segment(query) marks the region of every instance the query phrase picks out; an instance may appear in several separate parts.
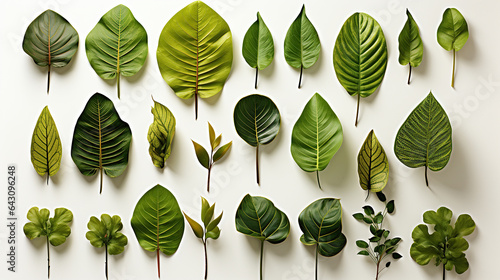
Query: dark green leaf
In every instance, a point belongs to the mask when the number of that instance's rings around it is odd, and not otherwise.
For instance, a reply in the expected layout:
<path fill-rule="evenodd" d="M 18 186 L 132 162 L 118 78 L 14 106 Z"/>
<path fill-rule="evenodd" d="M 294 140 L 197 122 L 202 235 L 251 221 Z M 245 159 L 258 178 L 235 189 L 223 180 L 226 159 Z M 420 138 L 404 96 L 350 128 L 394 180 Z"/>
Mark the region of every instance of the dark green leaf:
<path fill-rule="evenodd" d="M 386 201 L 386 197 L 382 192 L 381 190 L 380 192 L 376 192 L 377 197 L 381 202 L 385 202 Z"/>
<path fill-rule="evenodd" d="M 387 210 L 388 213 L 391 214 L 393 213 L 395 209 L 395 205 L 394 200 L 392 200 L 388 202 L 386 206 Z"/>
<path fill-rule="evenodd" d="M 363 221 L 368 224 L 372 224 L 373 222 L 373 220 L 372 219 L 368 217 L 365 217 L 364 216 Z"/>
<path fill-rule="evenodd" d="M 386 246 L 382 244 L 383 245 L 379 245 L 374 248 L 374 252 L 378 253 L 379 255 L 383 254 L 386 248 Z"/>
<path fill-rule="evenodd" d="M 165 166 L 165 162 L 169 157 L 171 153 L 172 144 L 175 133 L 175 128 L 176 122 L 175 118 L 169 109 L 160 103 L 153 100 L 154 102 L 154 107 L 152 107 L 151 112 L 154 118 L 153 122 L 150 126 L 148 132 L 147 139 L 150 144 L 149 153 L 155 167 L 162 168 Z"/>
<path fill-rule="evenodd" d="M 385 265 L 386 268 L 390 267 L 391 263 L 392 262 L 387 262 Z"/>
<path fill-rule="evenodd" d="M 370 225 L 369 230 L 370 228 L 370 233 L 374 235 L 375 237 L 376 235 L 377 231 L 375 227 L 372 225 Z"/>
<path fill-rule="evenodd" d="M 362 213 L 356 213 L 352 215 L 354 216 L 353 217 L 357 220 L 363 220 L 364 216 Z"/>
<path fill-rule="evenodd" d="M 380 237 L 374 236 L 370 238 L 369 241 L 375 243 L 380 241 L 382 239 Z"/>
<path fill-rule="evenodd" d="M 362 240 L 358 240 L 357 239 L 356 244 L 359 248 L 367 248 L 369 247 L 368 243 Z"/>
<path fill-rule="evenodd" d="M 369 252 L 365 250 L 361 250 L 363 251 L 359 251 L 358 254 L 358 255 L 369 256 Z"/>
<path fill-rule="evenodd" d="M 381 224 L 383 220 L 384 217 L 383 216 L 381 213 L 378 213 L 374 218 L 374 222 L 378 224 Z"/>
<path fill-rule="evenodd" d="M 366 215 L 374 215 L 375 212 L 374 211 L 372 207 L 368 205 L 361 207 L 363 208 Z"/>
<path fill-rule="evenodd" d="M 410 74 L 408 78 L 408 84 L 410 83 L 411 67 L 418 67 L 422 61 L 423 51 L 424 50 L 422 41 L 419 32 L 419 28 L 408 9 L 406 11 L 407 16 L 407 20 L 400 34 L 398 39 L 399 43 L 399 63 L 402 65 L 410 65 Z"/>
<path fill-rule="evenodd" d="M 398 253 L 392 253 L 392 257 L 397 260 L 398 259 L 403 258 L 401 257 L 403 256 Z"/>

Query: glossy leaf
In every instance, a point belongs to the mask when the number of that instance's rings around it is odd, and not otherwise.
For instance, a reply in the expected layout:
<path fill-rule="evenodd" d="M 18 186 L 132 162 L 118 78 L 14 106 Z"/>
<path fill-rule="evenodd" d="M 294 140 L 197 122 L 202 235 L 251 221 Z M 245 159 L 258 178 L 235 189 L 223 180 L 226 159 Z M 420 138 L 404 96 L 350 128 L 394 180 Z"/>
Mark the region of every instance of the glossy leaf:
<path fill-rule="evenodd" d="M 371 130 L 361 148 L 358 154 L 358 168 L 359 182 L 363 190 L 367 190 L 373 192 L 378 192 L 382 191 L 388 182 L 389 172 L 389 162 L 382 146 L 375 135 L 374 131 Z"/>
<path fill-rule="evenodd" d="M 90 177 L 100 171 L 100 194 L 102 191 L 103 173 L 111 177 L 116 177 L 122 174 L 128 164 L 128 158 L 130 145 L 132 138 L 131 131 L 129 125 L 120 118 L 114 106 L 112 101 L 100 93 L 95 93 L 89 100 L 86 105 L 84 110 L 78 119 L 74 130 L 71 154 L 73 160 L 82 174 Z"/>
<path fill-rule="evenodd" d="M 355 125 L 357 126 L 358 119 L 360 98 L 369 96 L 377 90 L 384 77 L 387 65 L 387 49 L 385 37 L 381 28 L 377 21 L 367 14 L 363 13 L 355 13 L 346 20 L 336 40 L 333 55 L 333 62 L 337 78 L 341 84 L 351 96 L 358 96 L 356 119 Z"/>
<path fill-rule="evenodd" d="M 326 101 L 316 92 L 308 102 L 294 126 L 292 131 L 291 148 L 291 153 L 294 160 L 301 169 L 307 172 L 317 172 L 318 185 L 321 189 L 318 172 L 324 170 L 328 165 L 330 161 L 341 146 L 343 139 L 343 130 L 339 119 Z"/>
<path fill-rule="evenodd" d="M 163 78 L 172 89 L 178 97 L 185 99 L 195 98 L 195 118 L 197 118 L 197 111 L 198 97 L 205 98 L 213 96 L 221 91 L 230 72 L 233 58 L 232 37 L 229 27 L 222 17 L 211 8 L 201 1 L 194 1 L 174 15 L 166 24 L 160 35 L 157 52 L 158 65 Z"/>
<path fill-rule="evenodd" d="M 402 65 L 409 65 L 409 69 L 408 84 L 410 83 L 411 75 L 411 71 L 412 67 L 418 67 L 422 61 L 423 51 L 423 44 L 419 32 L 419 28 L 408 9 L 406 11 L 407 16 L 407 20 L 400 34 L 398 39 L 399 43 L 399 63 Z"/>
<path fill-rule="evenodd" d="M 62 155 L 62 147 L 61 142 L 57 128 L 48 108 L 48 105 L 42 110 L 33 133 L 31 145 L 31 161 L 37 173 L 41 176 L 47 175 L 47 185 L 49 181 L 49 177 L 54 175 L 59 171 Z"/>
<path fill-rule="evenodd" d="M 214 154 L 213 159 L 214 163 L 221 159 L 227 152 L 232 145 L 232 141 L 220 147 Z"/>
<path fill-rule="evenodd" d="M 301 11 L 288 30 L 285 38 L 284 47 L 284 53 L 286 61 L 291 67 L 300 68 L 300 75 L 298 88 L 301 87 L 302 74 L 303 70 L 308 68 L 315 64 L 319 57 L 321 46 L 317 31 L 308 18 L 305 11 L 305 5 L 303 5 Z"/>
<path fill-rule="evenodd" d="M 165 166 L 165 162 L 169 157 L 171 153 L 172 144 L 175 132 L 176 119 L 170 110 L 165 106 L 160 103 L 153 100 L 154 102 L 154 107 L 150 108 L 154 118 L 153 122 L 150 126 L 148 132 L 147 139 L 150 144 L 149 151 L 154 167 L 162 168 Z"/>
<path fill-rule="evenodd" d="M 184 215 L 193 232 L 197 238 L 202 238 L 203 236 L 204 230 L 201 225 L 184 213 Z"/>
<path fill-rule="evenodd" d="M 207 169 L 209 169 L 210 165 L 208 152 L 199 144 L 194 141 L 192 141 L 195 151 L 197 158 L 200 164 Z"/>
<path fill-rule="evenodd" d="M 396 156 L 402 163 L 411 168 L 415 168 L 423 166 L 425 167 L 426 184 L 428 185 L 427 174 L 427 168 L 433 171 L 438 171 L 444 168 L 448 163 L 452 150 L 452 128 L 448 116 L 437 100 L 436 100 L 431 92 L 411 113 L 400 128 L 397 134 L 395 142 L 394 149 Z"/>
<path fill-rule="evenodd" d="M 148 53 L 147 34 L 145 29 L 135 18 L 129 8 L 120 4 L 104 14 L 95 27 L 91 30 L 87 36 L 85 44 L 87 57 L 92 67 L 99 76 L 104 79 L 117 79 L 117 88 L 118 98 L 120 98 L 120 75 L 127 77 L 135 74 L 141 69 L 145 62 Z"/>
<path fill-rule="evenodd" d="M 131 224 L 137 239 L 142 248 L 148 251 L 157 252 L 158 274 L 160 278 L 159 255 L 160 251 L 167 255 L 173 255 L 177 250 L 183 237 L 184 229 L 184 218 L 176 199 L 172 193 L 161 185 L 156 185 L 144 194 L 136 204 L 131 221 Z"/>

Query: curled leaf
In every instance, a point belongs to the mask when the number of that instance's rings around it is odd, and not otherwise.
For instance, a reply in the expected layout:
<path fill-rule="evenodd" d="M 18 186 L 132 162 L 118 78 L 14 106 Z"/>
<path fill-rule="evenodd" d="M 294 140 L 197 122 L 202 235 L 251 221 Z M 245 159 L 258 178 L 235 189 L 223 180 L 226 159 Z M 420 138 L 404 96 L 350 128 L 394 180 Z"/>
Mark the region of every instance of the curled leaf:
<path fill-rule="evenodd" d="M 172 144 L 175 132 L 176 119 L 170 110 L 165 106 L 154 100 L 154 107 L 152 107 L 151 112 L 154 118 L 153 122 L 150 126 L 148 132 L 147 139 L 150 144 L 149 153 L 155 167 L 162 168 L 165 166 L 165 161 L 170 157 Z"/>

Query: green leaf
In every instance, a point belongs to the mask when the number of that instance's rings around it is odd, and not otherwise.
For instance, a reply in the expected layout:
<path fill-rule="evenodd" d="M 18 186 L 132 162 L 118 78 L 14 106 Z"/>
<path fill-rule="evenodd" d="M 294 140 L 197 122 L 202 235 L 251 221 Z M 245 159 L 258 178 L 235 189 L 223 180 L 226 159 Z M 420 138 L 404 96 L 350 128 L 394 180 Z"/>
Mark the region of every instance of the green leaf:
<path fill-rule="evenodd" d="M 54 175 L 59 171 L 62 155 L 62 147 L 61 142 L 57 128 L 48 108 L 48 105 L 42 110 L 33 133 L 31 145 L 31 161 L 37 173 L 41 176 L 47 175 L 47 185 L 49 180 L 49 177 Z"/>
<path fill-rule="evenodd" d="M 367 248 L 369 247 L 368 243 L 362 240 L 358 240 L 357 239 L 356 244 L 359 248 Z"/>
<path fill-rule="evenodd" d="M 210 238 L 215 240 L 219 238 L 220 236 L 220 229 L 217 227 L 215 227 L 212 231 L 208 231 L 205 235 L 205 238 Z"/>
<path fill-rule="evenodd" d="M 227 152 L 232 145 L 232 141 L 228 143 L 219 148 L 215 153 L 213 157 L 213 161 L 216 162 L 222 158 Z"/>
<path fill-rule="evenodd" d="M 131 131 L 129 125 L 120 118 L 114 106 L 112 101 L 100 93 L 96 93 L 88 101 L 82 113 L 78 119 L 74 130 L 71 154 L 73 160 L 82 174 L 90 177 L 100 171 L 100 194 L 102 190 L 103 173 L 111 177 L 116 177 L 122 174 L 128 164 L 129 149 L 132 138 Z"/>
<path fill-rule="evenodd" d="M 215 132 L 212 126 L 208 121 L 207 124 L 208 122 L 209 134 L 209 139 L 212 149 L 212 150 L 216 148 L 219 145 L 214 145 L 216 144 L 215 141 Z"/>
<path fill-rule="evenodd" d="M 186 214 L 184 212 L 184 215 L 189 224 L 192 229 L 194 233 L 197 238 L 202 238 L 203 236 L 204 231 L 201 225 L 195 221 Z"/>
<path fill-rule="evenodd" d="M 104 14 L 95 27 L 88 34 L 85 42 L 87 58 L 95 72 L 103 79 L 117 79 L 117 88 L 118 98 L 120 98 L 120 75 L 127 77 L 135 74 L 141 69 L 145 62 L 148 53 L 147 34 L 143 26 L 137 21 L 128 7 L 120 4 Z"/>
<path fill-rule="evenodd" d="M 205 216 L 207 212 L 210 207 L 209 202 L 203 197 L 201 197 L 201 204 L 202 202 L 201 211 L 201 216 L 202 218 L 205 217 Z"/>
<path fill-rule="evenodd" d="M 24 36 L 23 43 L 23 48 L 24 52 L 31 56 L 34 62 L 41 67 L 48 66 L 48 72 L 47 93 L 49 93 L 50 83 L 50 77 L 51 67 L 61 68 L 67 65 L 71 60 L 78 49 L 79 37 L 77 32 L 67 20 L 59 14 L 49 9 L 38 16 L 28 27 Z"/>
<path fill-rule="evenodd" d="M 380 192 L 376 192 L 377 197 L 381 202 L 385 202 L 387 198 L 386 197 L 381 190 Z"/>
<path fill-rule="evenodd" d="M 317 200 L 306 207 L 299 215 L 299 225 L 303 234 L 300 238 L 301 242 L 306 245 L 317 245 L 318 253 L 323 256 L 329 257 L 337 255 L 345 247 L 347 240 L 345 236 L 342 232 L 342 212 L 340 200 L 332 198 L 326 198 Z"/>
<path fill-rule="evenodd" d="M 90 242 L 92 246 L 100 248 L 106 245 L 108 247 L 108 251 L 110 255 L 116 255 L 120 254 L 124 251 L 124 247 L 127 245 L 128 241 L 127 237 L 121 232 L 123 225 L 119 216 L 115 215 L 111 217 L 107 214 L 101 214 L 101 220 L 93 216 L 91 217 L 89 223 L 88 221 L 87 228 L 90 230 L 86 233 L 86 237 Z"/>
<path fill-rule="evenodd" d="M 192 140 L 197 158 L 200 164 L 207 169 L 211 168 L 210 167 L 210 159 L 208 153 L 205 148 L 196 142 Z"/>
<path fill-rule="evenodd" d="M 153 100 L 154 102 L 154 107 L 150 108 L 154 118 L 153 123 L 149 127 L 147 139 L 150 144 L 149 151 L 154 167 L 163 168 L 165 165 L 165 161 L 170 157 L 172 144 L 175 132 L 176 119 L 169 109 L 160 103 Z"/>
<path fill-rule="evenodd" d="M 265 24 L 259 12 L 257 12 L 257 19 L 250 27 L 246 33 L 243 40 L 242 51 L 243 56 L 249 66 L 256 69 L 255 88 L 257 88 L 257 84 L 258 70 L 262 70 L 271 64 L 274 57 L 274 43 L 273 38 L 269 30 Z"/>
<path fill-rule="evenodd" d="M 353 217 L 357 220 L 363 220 L 364 216 L 362 213 L 356 213 L 352 215 L 354 216 Z"/>
<path fill-rule="evenodd" d="M 475 229 L 475 223 L 470 215 L 466 214 L 461 214 L 463 215 L 460 215 L 455 223 L 455 227 L 452 233 L 453 238 L 454 237 L 463 237 L 472 234 Z"/>
<path fill-rule="evenodd" d="M 378 213 L 374 218 L 374 222 L 378 224 L 381 224 L 383 220 L 384 216 L 380 213 Z"/>
<path fill-rule="evenodd" d="M 386 206 L 387 210 L 388 213 L 391 214 L 393 213 L 395 209 L 395 205 L 394 200 L 392 200 L 388 202 Z"/>
<path fill-rule="evenodd" d="M 213 143 L 212 145 L 212 149 L 214 149 L 220 145 L 221 141 L 222 134 L 221 134 L 215 138 Z"/>
<path fill-rule="evenodd" d="M 276 137 L 280 130 L 281 119 L 279 110 L 271 99 L 265 96 L 257 94 L 251 94 L 239 100 L 235 107 L 233 116 L 235 128 L 239 136 L 250 145 L 256 148 L 256 162 L 257 184 L 260 184 L 258 158 L 259 145 L 265 145 L 271 143 Z"/>
<path fill-rule="evenodd" d="M 411 74 L 411 68 L 419 66 L 422 60 L 423 52 L 423 44 L 419 32 L 419 28 L 408 9 L 406 11 L 407 16 L 407 20 L 400 34 L 398 39 L 399 43 L 399 63 L 402 65 L 409 65 L 409 69 L 408 84 L 410 84 Z"/>
<path fill-rule="evenodd" d="M 369 252 L 365 250 L 361 250 L 363 251 L 359 251 L 357 255 L 369 256 Z"/>
<path fill-rule="evenodd" d="M 166 24 L 160 35 L 157 52 L 158 65 L 163 78 L 172 89 L 178 97 L 185 99 L 195 98 L 195 115 L 197 119 L 197 97 L 208 98 L 221 91 L 230 72 L 233 58 L 232 35 L 228 25 L 221 16 L 203 2 L 199 1 L 194 1 L 174 15 Z"/>
<path fill-rule="evenodd" d="M 373 208 L 371 206 L 367 205 L 362 207 L 363 208 L 366 215 L 374 215 L 374 213 L 375 213 Z"/>
<path fill-rule="evenodd" d="M 403 256 L 398 253 L 392 253 L 392 255 L 393 259 L 397 259 L 395 260 L 402 258 L 402 257 Z"/>
<path fill-rule="evenodd" d="M 342 145 L 343 137 L 342 126 L 339 119 L 326 101 L 316 92 L 308 102 L 294 126 L 292 131 L 291 148 L 291 153 L 294 160 L 301 169 L 307 172 L 318 172 L 324 170 L 328 165 L 330 161 Z M 321 188 L 318 173 L 318 186 Z"/>
<path fill-rule="evenodd" d="M 220 222 L 222 218 L 223 213 L 222 212 L 219 216 L 211 221 L 210 222 L 207 227 L 207 231 L 211 231 L 215 229 Z"/>
<path fill-rule="evenodd" d="M 363 190 L 367 190 L 373 192 L 379 192 L 383 190 L 388 182 L 389 172 L 389 162 L 382 146 L 375 135 L 374 131 L 371 130 L 363 144 L 358 154 L 358 168 L 359 182 Z"/>
<path fill-rule="evenodd" d="M 444 168 L 448 164 L 452 149 L 452 128 L 448 117 L 446 113 L 430 91 L 428 96 L 414 109 L 399 129 L 395 141 L 394 150 L 397 157 L 402 163 L 411 168 L 415 168 L 425 166 L 425 173 L 426 183 L 428 187 L 427 172 L 427 168 L 433 171 L 438 171 Z"/>
<path fill-rule="evenodd" d="M 381 83 L 384 77 L 387 65 L 387 49 L 385 37 L 381 28 L 377 21 L 367 14 L 363 13 L 355 13 L 346 20 L 336 40 L 333 55 L 333 62 L 337 78 L 341 84 L 352 97 L 358 95 L 358 101 L 355 126 L 357 126 L 358 118 L 360 97 L 366 97 L 374 93 Z"/>
<path fill-rule="evenodd" d="M 204 223 L 205 228 L 207 228 L 210 222 L 213 218 L 215 209 L 215 203 L 211 206 L 210 206 L 205 215 L 205 216 L 202 217 L 203 225 Z"/>

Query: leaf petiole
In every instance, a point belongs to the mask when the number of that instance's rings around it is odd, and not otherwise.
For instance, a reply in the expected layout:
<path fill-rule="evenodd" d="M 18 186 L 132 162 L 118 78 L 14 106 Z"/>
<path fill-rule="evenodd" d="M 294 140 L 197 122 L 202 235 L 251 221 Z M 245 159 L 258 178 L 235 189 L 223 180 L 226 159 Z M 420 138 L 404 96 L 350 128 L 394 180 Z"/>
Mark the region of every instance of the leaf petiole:
<path fill-rule="evenodd" d="M 263 280 L 263 256 L 264 244 L 264 240 L 261 241 L 260 259 L 260 280 Z"/>
<path fill-rule="evenodd" d="M 358 119 L 359 111 L 360 99 L 360 95 L 358 92 L 357 107 L 356 116 L 355 123 L 355 127 L 357 127 Z"/>
<path fill-rule="evenodd" d="M 258 75 L 258 67 L 256 67 L 255 83 L 255 89 L 257 89 Z"/>
<path fill-rule="evenodd" d="M 454 48 L 453 50 L 453 57 L 452 72 L 452 76 L 451 87 L 454 88 L 455 76 L 455 66 L 456 52 Z"/>
<path fill-rule="evenodd" d="M 409 66 L 409 74 L 407 83 L 409 86 L 411 78 L 411 74 L 412 68 L 410 63 Z"/>
<path fill-rule="evenodd" d="M 298 86 L 299 90 L 301 88 L 301 84 L 303 73 L 303 66 L 301 65 L 300 71 L 299 82 Z"/>
<path fill-rule="evenodd" d="M 50 76 L 51 70 L 51 66 L 49 63 L 48 68 L 48 74 L 47 89 L 47 94 L 49 94 L 50 84 Z"/>
<path fill-rule="evenodd" d="M 257 183 L 260 187 L 260 183 L 259 166 L 259 155 L 258 157 L 259 151 L 259 145 L 257 145 L 256 148 L 256 177 Z"/>
<path fill-rule="evenodd" d="M 108 248 L 106 243 L 105 245 L 105 274 L 107 280 L 108 278 Z"/>
<path fill-rule="evenodd" d="M 47 253 L 48 269 L 48 280 L 50 277 L 50 247 L 48 234 L 46 238 L 47 246 Z"/>

